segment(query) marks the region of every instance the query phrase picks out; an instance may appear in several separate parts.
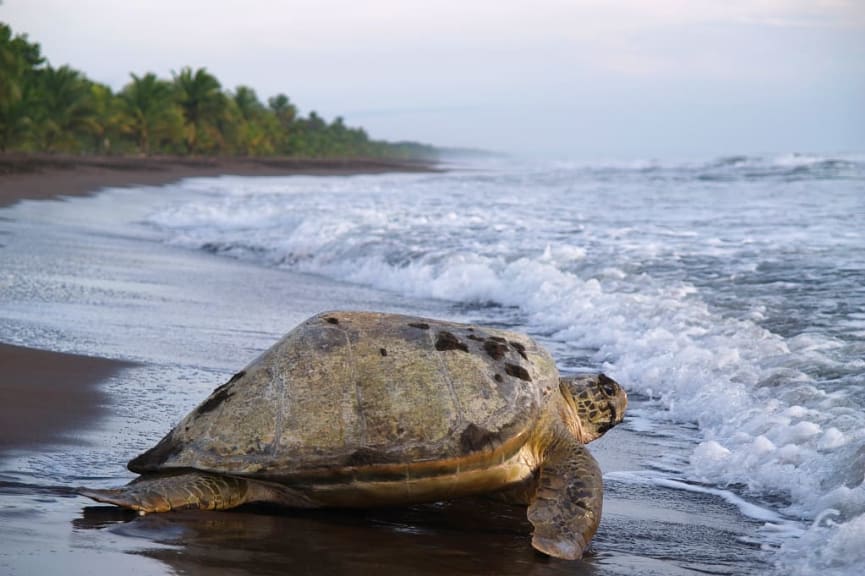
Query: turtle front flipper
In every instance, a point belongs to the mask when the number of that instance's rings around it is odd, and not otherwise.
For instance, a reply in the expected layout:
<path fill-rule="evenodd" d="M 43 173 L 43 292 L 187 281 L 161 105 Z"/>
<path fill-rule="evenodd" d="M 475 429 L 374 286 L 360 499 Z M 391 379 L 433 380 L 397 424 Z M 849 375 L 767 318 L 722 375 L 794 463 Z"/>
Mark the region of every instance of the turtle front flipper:
<path fill-rule="evenodd" d="M 98 501 L 136 510 L 142 513 L 159 512 L 182 509 L 218 510 L 236 507 L 248 501 L 249 491 L 249 482 L 241 478 L 195 472 L 187 472 L 178 474 L 143 476 L 122 487 L 113 489 L 78 489 L 78 493 Z"/>
<path fill-rule="evenodd" d="M 601 519 L 603 491 L 602 473 L 597 462 L 584 445 L 572 438 L 561 434 L 547 451 L 541 464 L 537 490 L 528 508 L 528 518 L 534 527 L 532 547 L 551 556 L 572 560 L 580 558 L 596 531 Z"/>

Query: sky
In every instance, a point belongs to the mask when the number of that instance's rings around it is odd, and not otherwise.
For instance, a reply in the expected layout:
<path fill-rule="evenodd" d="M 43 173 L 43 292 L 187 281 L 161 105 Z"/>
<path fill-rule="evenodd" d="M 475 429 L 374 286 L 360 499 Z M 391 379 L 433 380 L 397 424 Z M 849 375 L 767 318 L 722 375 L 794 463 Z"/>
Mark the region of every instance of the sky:
<path fill-rule="evenodd" d="M 341 115 L 350 126 L 362 126 L 376 139 L 421 141 L 440 146 L 474 147 L 532 156 L 581 159 L 701 158 L 732 154 L 845 153 L 865 151 L 865 0 L 148 0 L 0 0 L 0 20 L 39 43 L 52 66 L 67 64 L 118 90 L 129 81 L 129 73 L 153 72 L 167 78 L 184 66 L 205 67 L 229 89 L 248 84 L 264 99 L 285 92 L 304 115 L 313 110 L 328 119 Z"/>

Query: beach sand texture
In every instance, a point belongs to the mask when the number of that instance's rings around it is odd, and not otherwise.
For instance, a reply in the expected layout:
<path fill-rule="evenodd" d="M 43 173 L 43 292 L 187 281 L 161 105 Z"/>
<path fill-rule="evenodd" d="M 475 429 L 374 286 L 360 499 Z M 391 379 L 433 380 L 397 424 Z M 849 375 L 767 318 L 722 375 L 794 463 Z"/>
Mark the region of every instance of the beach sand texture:
<path fill-rule="evenodd" d="M 63 441 L 66 434 L 91 425 L 100 417 L 104 409 L 105 395 L 95 384 L 108 377 L 127 364 L 123 362 L 0 344 L 0 364 L 3 368 L 0 383 L 0 455 L 4 449 L 22 449 L 35 444 Z"/>
<path fill-rule="evenodd" d="M 228 175 L 275 176 L 294 174 L 320 175 L 374 174 L 392 172 L 435 171 L 435 167 L 426 163 L 410 161 L 371 159 L 330 159 L 211 157 L 89 157 L 43 154 L 1 153 L 0 158 L 0 208 L 23 198 L 36 199 L 91 194 L 104 187 L 159 185 L 176 181 L 182 178 Z"/>
<path fill-rule="evenodd" d="M 202 172 L 175 167 L 171 175 L 144 182 L 138 172 L 56 169 L 0 177 L 0 200 L 10 207 L 0 211 L 0 281 L 7 293 L 0 302 L 0 339 L 17 345 L 0 346 L 0 414 L 4 438 L 0 445 L 0 574 L 115 574 L 119 568 L 137 574 L 413 573 L 418 574 L 680 574 L 749 572 L 759 552 L 742 541 L 755 526 L 743 526 L 735 508 L 714 498 L 657 487 L 624 485 L 607 490 L 604 520 L 595 541 L 595 552 L 583 563 L 562 562 L 539 556 L 529 546 L 529 527 L 522 509 L 476 500 L 418 506 L 402 510 L 301 512 L 260 509 L 213 513 L 192 512 L 139 517 L 112 507 L 95 506 L 69 489 L 73 485 L 110 486 L 131 480 L 124 462 L 150 446 L 205 395 L 304 318 L 325 309 L 356 308 L 453 317 L 445 303 L 413 300 L 373 290 L 143 241 L 121 235 L 123 211 L 134 211 L 145 189 L 78 200 L 16 203 L 20 199 L 90 194 L 102 186 L 167 182 Z M 631 469 L 653 449 L 651 442 L 639 442 L 635 433 L 620 426 L 592 446 L 605 472 Z M 106 205 L 118 215 L 116 228 L 106 229 Z M 95 215 L 97 234 L 88 233 L 87 213 Z M 17 344 L 75 352 L 70 354 L 28 349 Z M 69 227 L 61 223 L 74 211 Z"/>

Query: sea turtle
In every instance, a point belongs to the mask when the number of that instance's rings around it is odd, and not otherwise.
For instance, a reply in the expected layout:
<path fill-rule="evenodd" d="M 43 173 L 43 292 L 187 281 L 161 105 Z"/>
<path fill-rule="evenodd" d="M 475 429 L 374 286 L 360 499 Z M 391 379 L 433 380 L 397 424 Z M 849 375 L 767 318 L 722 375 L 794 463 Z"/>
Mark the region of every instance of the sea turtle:
<path fill-rule="evenodd" d="M 603 486 L 600 467 L 584 446 L 621 421 L 627 404 L 626 394 L 614 380 L 602 374 L 561 378 L 550 355 L 528 336 L 509 331 L 393 314 L 336 311 L 316 315 L 299 326 L 215 391 L 151 449 L 130 461 L 127 468 L 142 475 L 121 489 L 79 489 L 90 498 L 149 513 L 187 508 L 224 509 L 255 501 L 295 507 L 365 507 L 438 501 L 461 496 L 491 493 L 528 506 L 528 518 L 534 527 L 532 546 L 548 555 L 570 559 L 580 558 L 600 522 Z"/>

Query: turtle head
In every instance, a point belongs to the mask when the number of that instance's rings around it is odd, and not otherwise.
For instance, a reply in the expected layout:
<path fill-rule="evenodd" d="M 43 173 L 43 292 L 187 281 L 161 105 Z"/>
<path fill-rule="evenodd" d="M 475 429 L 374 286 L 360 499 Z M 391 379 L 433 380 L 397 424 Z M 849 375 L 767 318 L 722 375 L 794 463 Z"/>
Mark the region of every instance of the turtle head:
<path fill-rule="evenodd" d="M 627 395 L 623 388 L 614 380 L 602 373 L 597 374 L 573 376 L 560 378 L 560 389 L 566 400 L 571 404 L 580 420 L 580 427 L 582 431 L 582 442 L 586 443 L 598 438 L 611 428 L 622 421 L 627 404 Z"/>

